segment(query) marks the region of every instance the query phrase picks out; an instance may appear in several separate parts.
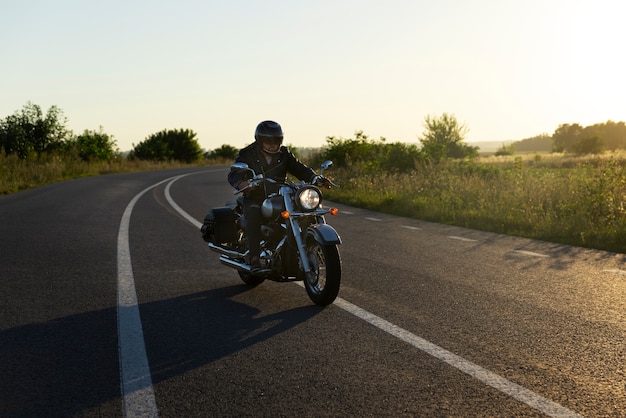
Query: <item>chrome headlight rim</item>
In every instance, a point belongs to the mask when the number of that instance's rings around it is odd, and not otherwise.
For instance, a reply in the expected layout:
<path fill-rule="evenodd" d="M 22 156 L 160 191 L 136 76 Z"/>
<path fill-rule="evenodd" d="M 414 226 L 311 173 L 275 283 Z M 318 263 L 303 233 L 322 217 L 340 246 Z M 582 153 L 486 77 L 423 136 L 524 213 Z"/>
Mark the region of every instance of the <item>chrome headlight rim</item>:
<path fill-rule="evenodd" d="M 296 203 L 299 208 L 303 211 L 313 211 L 319 208 L 322 202 L 322 196 L 321 192 L 317 187 L 309 185 L 302 188 L 298 190 L 296 197 Z"/>

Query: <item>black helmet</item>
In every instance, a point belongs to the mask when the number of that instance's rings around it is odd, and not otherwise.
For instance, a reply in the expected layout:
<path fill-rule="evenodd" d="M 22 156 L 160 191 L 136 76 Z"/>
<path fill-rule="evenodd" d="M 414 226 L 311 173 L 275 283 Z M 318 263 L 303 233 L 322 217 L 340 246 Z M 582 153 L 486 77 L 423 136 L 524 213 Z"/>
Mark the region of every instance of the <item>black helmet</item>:
<path fill-rule="evenodd" d="M 262 122 L 257 125 L 255 132 L 255 139 L 262 147 L 262 142 L 266 141 L 271 142 L 277 143 L 282 146 L 283 136 L 283 132 L 281 126 L 276 122 L 267 120 Z M 280 151 L 273 152 L 268 150 L 264 148 L 264 151 L 271 153 L 276 153 Z"/>

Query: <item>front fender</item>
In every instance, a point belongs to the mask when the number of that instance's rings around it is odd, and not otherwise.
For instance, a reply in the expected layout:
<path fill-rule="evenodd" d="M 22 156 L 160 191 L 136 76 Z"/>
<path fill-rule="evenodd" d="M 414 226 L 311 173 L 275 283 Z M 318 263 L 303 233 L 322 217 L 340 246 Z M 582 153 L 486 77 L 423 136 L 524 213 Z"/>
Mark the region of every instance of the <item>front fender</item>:
<path fill-rule="evenodd" d="M 316 224 L 308 227 L 307 231 L 311 233 L 316 241 L 322 244 L 341 244 L 341 239 L 335 229 L 331 226 L 327 224 Z"/>

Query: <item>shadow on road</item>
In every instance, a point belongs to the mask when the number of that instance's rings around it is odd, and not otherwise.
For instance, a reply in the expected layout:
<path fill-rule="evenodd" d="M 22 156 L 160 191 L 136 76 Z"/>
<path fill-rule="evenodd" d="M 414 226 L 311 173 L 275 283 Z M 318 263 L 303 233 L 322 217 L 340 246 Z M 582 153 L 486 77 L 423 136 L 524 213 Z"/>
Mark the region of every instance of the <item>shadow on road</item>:
<path fill-rule="evenodd" d="M 70 316 L 43 323 L 32 324 L 0 331 L 0 416 L 12 417 L 94 415 L 110 415 L 111 411 L 121 414 L 116 307 Z M 323 309 L 316 306 L 303 306 L 259 317 L 260 310 L 230 299 L 250 289 L 244 285 L 223 288 L 140 305 L 140 309 L 153 382 L 157 383 L 201 366 L 270 338 L 307 321 Z"/>
<path fill-rule="evenodd" d="M 303 306 L 262 316 L 259 310 L 251 306 L 232 300 L 233 297 L 251 289 L 243 284 L 180 297 L 140 307 L 153 382 L 158 382 L 232 354 L 284 332 L 305 322 L 324 309 L 314 305 Z"/>

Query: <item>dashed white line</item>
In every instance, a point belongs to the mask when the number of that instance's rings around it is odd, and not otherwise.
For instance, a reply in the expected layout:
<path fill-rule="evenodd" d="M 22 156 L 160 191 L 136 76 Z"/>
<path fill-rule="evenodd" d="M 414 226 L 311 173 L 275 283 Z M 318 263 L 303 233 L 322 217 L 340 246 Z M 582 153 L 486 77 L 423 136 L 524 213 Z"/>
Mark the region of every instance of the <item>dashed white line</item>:
<path fill-rule="evenodd" d="M 548 258 L 551 256 L 543 254 L 534 252 L 533 252 L 522 250 L 513 250 L 513 252 L 522 254 L 537 257 Z"/>
<path fill-rule="evenodd" d="M 474 242 L 478 241 L 476 239 L 472 239 L 458 236 L 448 236 L 448 238 L 457 240 L 461 241 L 470 242 Z"/>
<path fill-rule="evenodd" d="M 423 229 L 418 227 L 406 225 L 401 225 L 402 228 L 413 230 L 420 230 Z"/>
<path fill-rule="evenodd" d="M 605 269 L 604 272 L 607 272 L 622 275 L 626 275 L 626 271 L 625 270 L 617 269 Z"/>
<path fill-rule="evenodd" d="M 382 221 L 382 219 L 378 218 L 370 217 L 367 217 L 363 218 L 371 221 L 378 222 Z"/>

